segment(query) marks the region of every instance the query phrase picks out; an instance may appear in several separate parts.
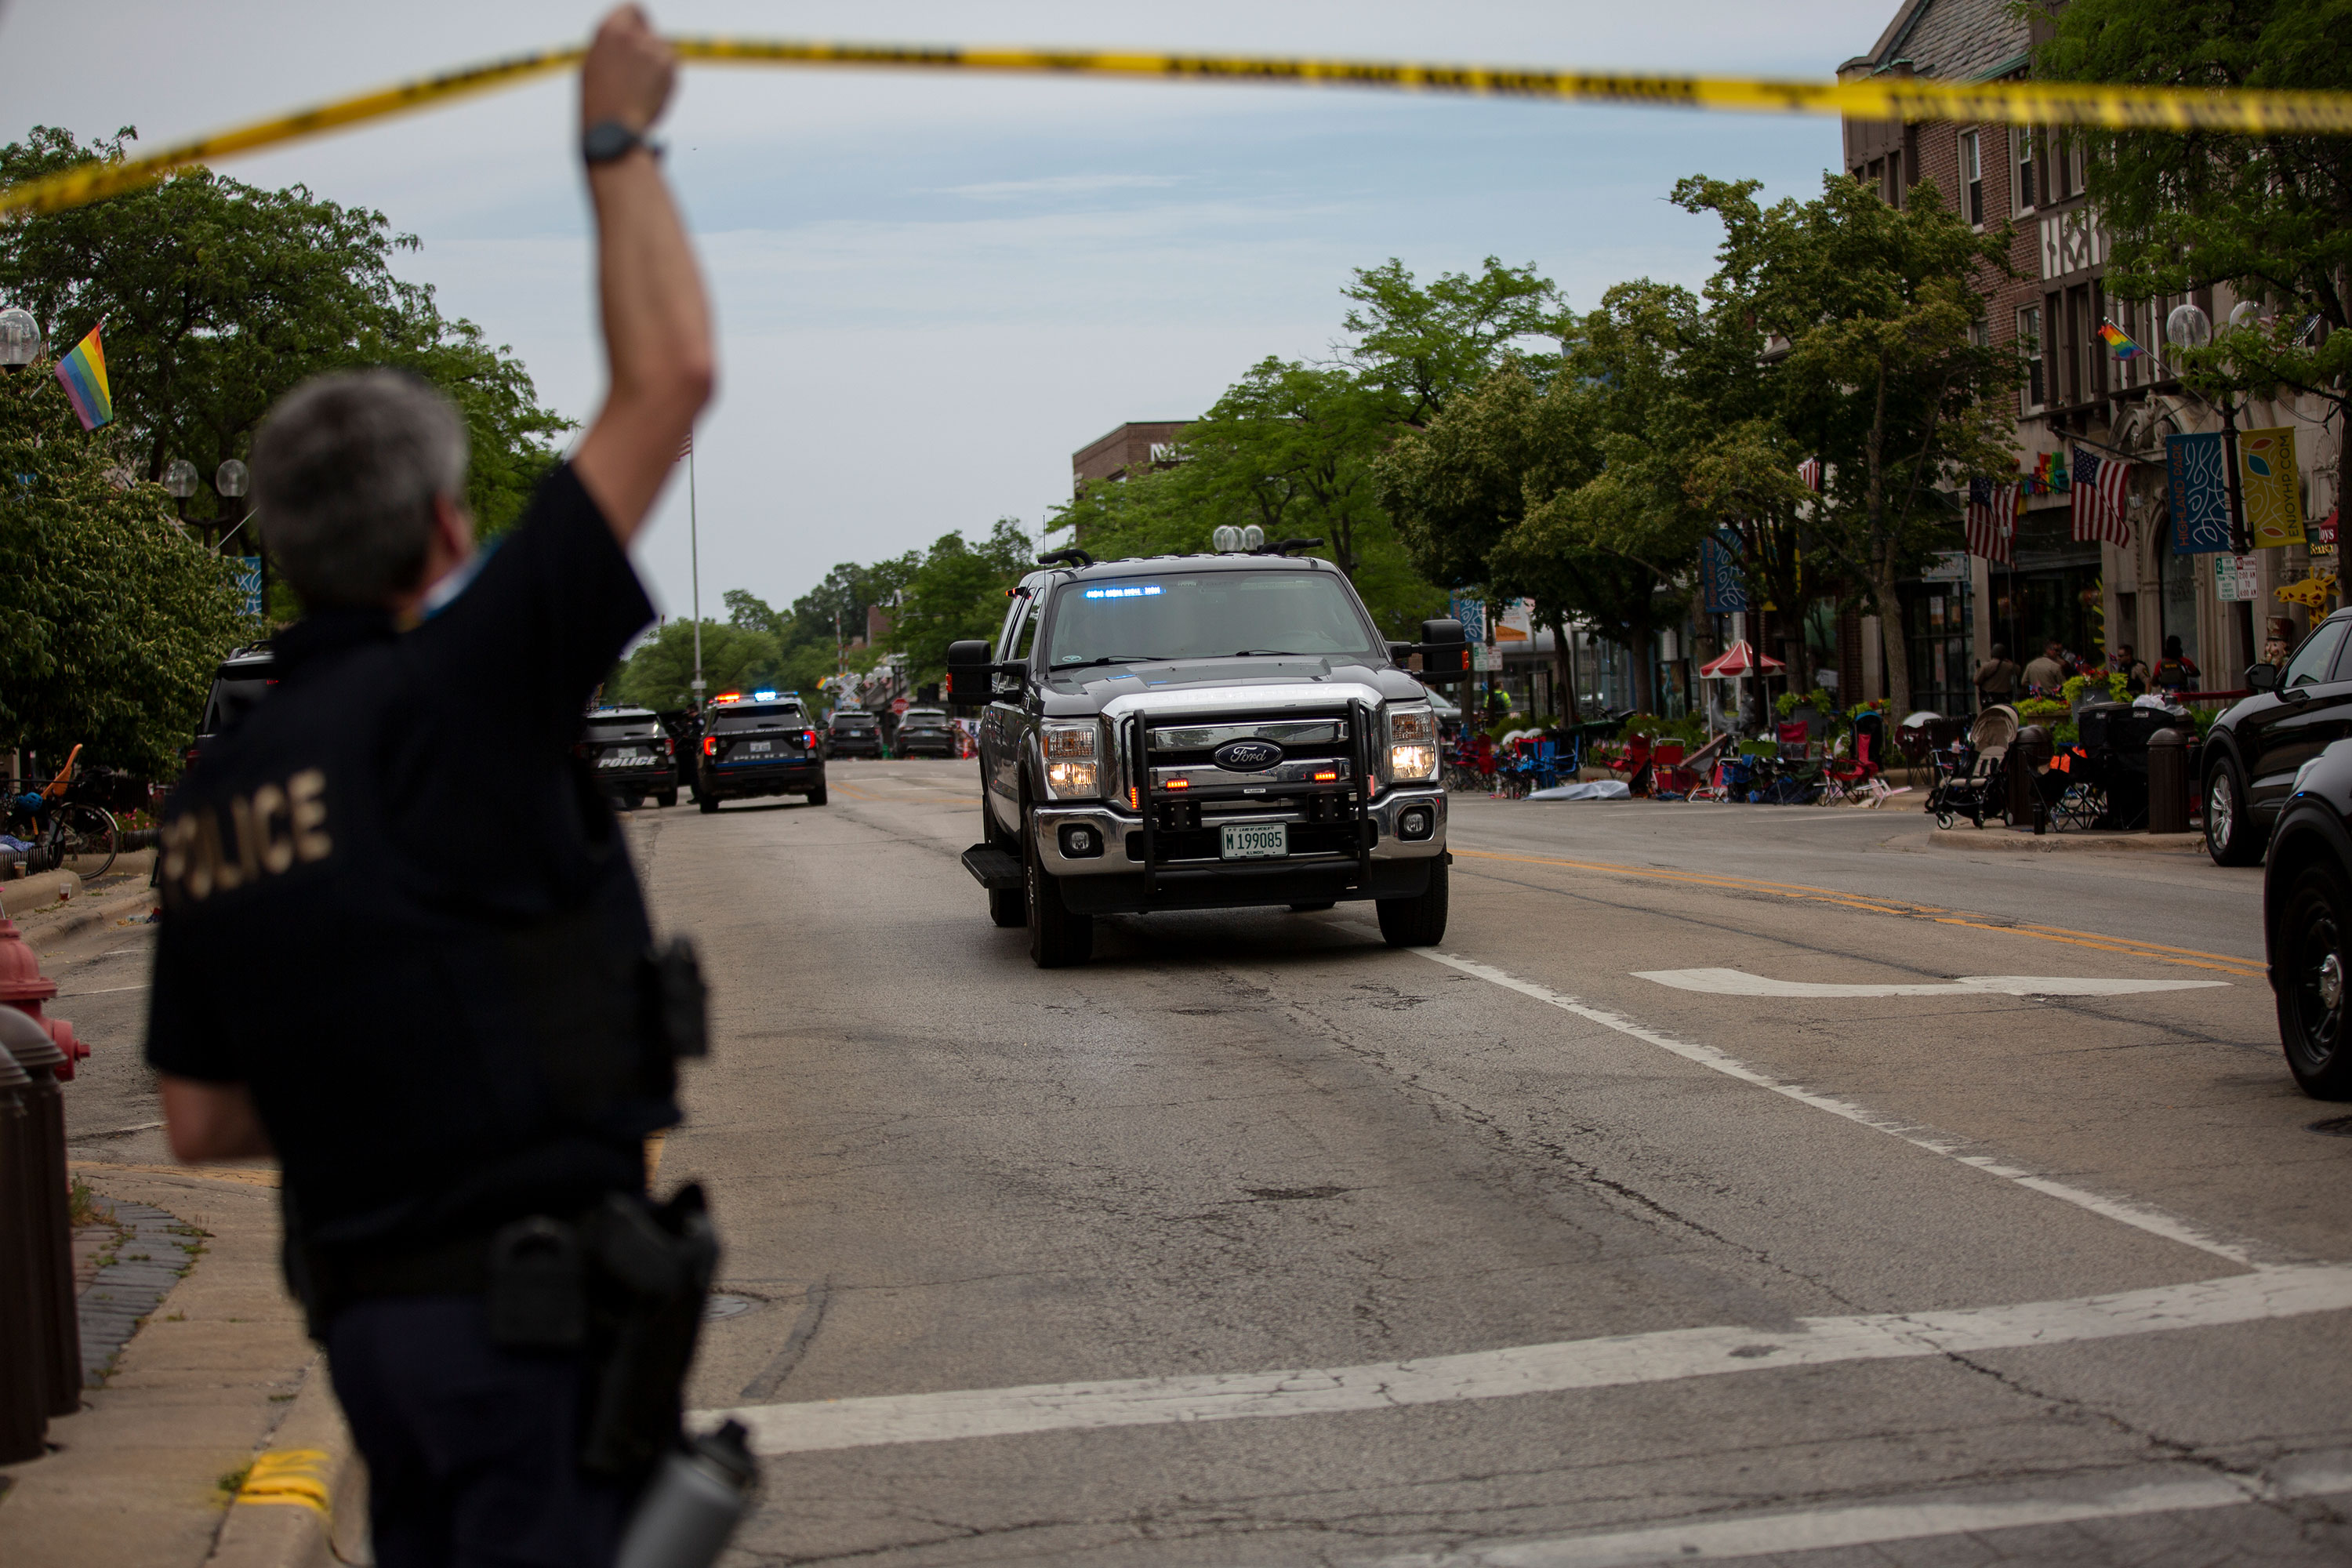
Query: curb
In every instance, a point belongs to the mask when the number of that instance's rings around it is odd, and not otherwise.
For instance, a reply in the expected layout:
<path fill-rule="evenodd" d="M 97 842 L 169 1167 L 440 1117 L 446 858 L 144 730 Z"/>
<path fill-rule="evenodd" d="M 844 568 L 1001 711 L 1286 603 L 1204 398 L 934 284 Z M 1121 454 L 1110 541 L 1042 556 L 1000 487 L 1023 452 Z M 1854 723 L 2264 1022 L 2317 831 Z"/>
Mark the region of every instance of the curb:
<path fill-rule="evenodd" d="M 31 921 L 31 915 L 17 918 L 26 940 L 40 939 L 52 942 L 73 937 L 98 926 L 109 925 L 127 917 L 142 914 L 154 906 L 156 896 L 153 891 L 143 886 L 61 914 L 57 919 Z"/>
<path fill-rule="evenodd" d="M 364 1469 L 331 1388 L 322 1353 L 313 1356 L 297 1394 L 264 1450 L 257 1453 L 226 1516 L 205 1568 L 329 1568 L 333 1563 L 364 1560 L 356 1555 L 366 1535 Z"/>
<path fill-rule="evenodd" d="M 1958 851 L 1986 850 L 2042 854 L 2074 851 L 2203 854 L 2205 847 L 2202 833 L 2153 835 L 2145 833 L 2052 832 L 2039 837 L 2007 827 L 1984 829 L 1955 827 L 1931 829 L 1927 841 L 1930 847 Z"/>
<path fill-rule="evenodd" d="M 80 892 L 82 885 L 78 874 L 69 870 L 58 869 L 0 882 L 0 914 L 12 919 L 60 901 L 69 901 Z"/>

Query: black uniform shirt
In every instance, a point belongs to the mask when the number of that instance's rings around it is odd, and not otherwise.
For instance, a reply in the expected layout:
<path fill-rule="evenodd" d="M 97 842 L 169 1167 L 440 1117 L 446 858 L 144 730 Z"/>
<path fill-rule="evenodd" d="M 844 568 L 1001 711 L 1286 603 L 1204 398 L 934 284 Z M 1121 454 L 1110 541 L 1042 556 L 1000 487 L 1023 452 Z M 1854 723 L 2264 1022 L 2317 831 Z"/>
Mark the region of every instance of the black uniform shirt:
<path fill-rule="evenodd" d="M 641 1138 L 677 1121 L 668 1060 L 647 1042 L 637 970 L 650 929 L 613 812 L 572 752 L 586 700 L 651 607 L 598 508 L 567 465 L 542 485 L 524 521 L 442 614 L 404 635 L 383 612 L 331 611 L 310 616 L 276 639 L 280 683 L 236 729 L 213 742 L 175 794 L 162 831 L 163 917 L 152 992 L 148 1061 L 163 1073 L 250 1087 L 283 1166 L 289 1215 L 310 1243 L 428 1238 L 643 1186 Z"/>

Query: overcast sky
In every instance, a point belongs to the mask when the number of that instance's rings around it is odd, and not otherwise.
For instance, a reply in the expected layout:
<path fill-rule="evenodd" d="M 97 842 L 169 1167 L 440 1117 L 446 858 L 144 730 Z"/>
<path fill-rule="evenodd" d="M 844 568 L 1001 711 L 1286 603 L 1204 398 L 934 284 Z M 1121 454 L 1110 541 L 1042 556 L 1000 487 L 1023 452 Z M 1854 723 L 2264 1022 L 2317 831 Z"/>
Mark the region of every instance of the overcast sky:
<path fill-rule="evenodd" d="M 703 613 L 731 585 L 788 603 L 841 560 L 873 560 L 1014 515 L 1034 533 L 1068 491 L 1070 454 L 1124 420 L 1193 416 L 1259 357 L 1322 358 L 1338 337 L 1349 271 L 1398 256 L 1418 275 L 1532 260 L 1583 310 L 1612 282 L 1643 275 L 1696 285 L 1707 275 L 1717 229 L 1664 204 L 1672 182 L 1688 173 L 1762 179 L 1769 195 L 1810 195 L 1839 156 L 1837 122 L 1296 89 L 701 67 L 687 71 L 667 127 L 672 169 L 717 297 L 723 385 L 697 437 Z M 1683 0 L 1677 5 L 1507 0 L 1195 0 L 1184 6 L 1059 0 L 808 0 L 795 5 L 699 0 L 653 10 L 667 32 L 908 41 L 1109 46 L 1823 78 L 1874 40 L 1895 0 Z M 0 13 L 8 139 L 37 121 L 95 136 L 134 123 L 146 147 L 391 80 L 582 37 L 603 7 L 546 0 L 407 0 L 398 6 L 281 0 L 11 0 Z M 236 177 L 379 209 L 424 245 L 399 265 L 525 360 L 545 401 L 577 419 L 593 413 L 601 389 L 568 78 L 222 164 Z M 659 604 L 677 616 L 690 603 L 684 470 L 638 557 Z"/>

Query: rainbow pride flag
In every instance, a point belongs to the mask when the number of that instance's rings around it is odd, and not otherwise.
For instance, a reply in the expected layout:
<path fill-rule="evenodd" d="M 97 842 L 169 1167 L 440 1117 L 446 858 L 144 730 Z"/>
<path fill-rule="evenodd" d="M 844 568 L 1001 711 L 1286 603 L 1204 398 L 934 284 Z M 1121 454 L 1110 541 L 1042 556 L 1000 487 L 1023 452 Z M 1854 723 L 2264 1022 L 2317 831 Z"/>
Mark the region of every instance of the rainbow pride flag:
<path fill-rule="evenodd" d="M 79 345 L 58 362 L 56 372 L 86 432 L 110 422 L 113 416 L 100 328 L 95 326 Z"/>
<path fill-rule="evenodd" d="M 2111 348 L 2116 361 L 2127 361 L 2146 352 L 2136 341 L 2111 321 L 2103 321 L 2097 333 Z"/>

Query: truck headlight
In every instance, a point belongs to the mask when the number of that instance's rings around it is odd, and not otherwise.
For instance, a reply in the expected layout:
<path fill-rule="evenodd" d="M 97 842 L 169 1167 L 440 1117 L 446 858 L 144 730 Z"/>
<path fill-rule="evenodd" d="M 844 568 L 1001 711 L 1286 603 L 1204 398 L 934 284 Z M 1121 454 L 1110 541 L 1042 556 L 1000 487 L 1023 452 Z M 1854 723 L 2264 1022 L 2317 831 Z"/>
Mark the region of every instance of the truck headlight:
<path fill-rule="evenodd" d="M 1389 777 L 1392 783 L 1422 783 L 1437 777 L 1440 765 L 1437 721 L 1433 710 L 1425 705 L 1389 708 L 1387 714 L 1389 746 Z"/>
<path fill-rule="evenodd" d="M 1078 723 L 1045 723 L 1041 736 L 1045 765 L 1045 781 L 1047 795 L 1055 800 L 1099 798 L 1101 792 L 1099 725 L 1090 721 Z"/>

